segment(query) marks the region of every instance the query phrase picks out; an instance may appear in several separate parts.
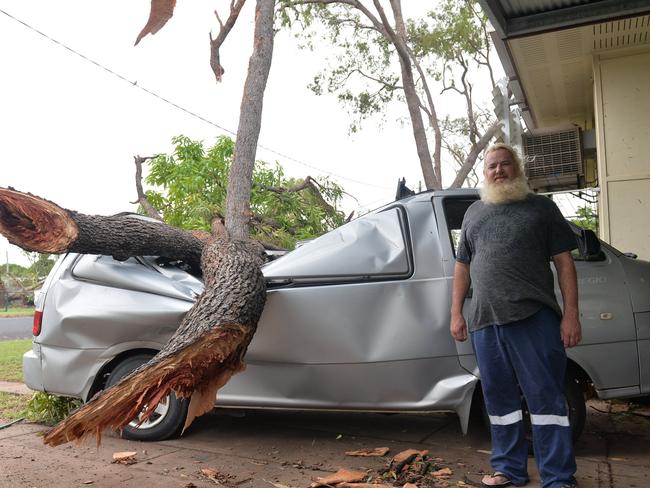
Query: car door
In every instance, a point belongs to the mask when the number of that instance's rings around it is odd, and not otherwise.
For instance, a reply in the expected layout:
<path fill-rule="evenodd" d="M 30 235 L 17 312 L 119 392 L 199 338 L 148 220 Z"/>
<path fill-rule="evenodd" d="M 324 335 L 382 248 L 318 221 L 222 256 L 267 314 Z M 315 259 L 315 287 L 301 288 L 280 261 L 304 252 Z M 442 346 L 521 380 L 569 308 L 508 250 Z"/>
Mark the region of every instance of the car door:
<path fill-rule="evenodd" d="M 635 324 L 625 272 L 615 250 L 601 243 L 601 254 L 588 260 L 577 250 L 573 252 L 578 278 L 579 304 L 582 329 L 582 340 L 579 345 L 567 351 L 568 356 L 585 370 L 593 382 L 600 397 L 607 398 L 639 394 L 639 359 Z M 579 228 L 573 227 L 580 249 L 584 249 Z M 561 304 L 562 297 L 556 280 L 556 294 Z"/>
<path fill-rule="evenodd" d="M 444 273 L 448 282 L 449 305 L 451 302 L 451 293 L 456 253 L 463 218 L 467 208 L 479 198 L 477 193 L 466 193 L 464 194 L 454 194 L 434 197 L 433 201 L 440 238 L 440 244 L 442 248 Z M 455 341 L 459 364 L 467 371 L 478 376 L 478 369 L 470 338 L 468 340 L 463 342 Z M 471 286 L 463 306 L 463 315 L 467 317 L 472 295 Z"/>
<path fill-rule="evenodd" d="M 246 357 L 248 369 L 228 383 L 219 394 L 218 403 L 225 405 L 399 411 L 412 410 L 457 409 L 469 404 L 475 378 L 460 368 L 448 323 L 448 282 L 442 273 L 439 245 L 430 198 L 425 195 L 386 208 L 345 225 L 293 251 L 263 269 L 270 285 L 267 303 Z"/>

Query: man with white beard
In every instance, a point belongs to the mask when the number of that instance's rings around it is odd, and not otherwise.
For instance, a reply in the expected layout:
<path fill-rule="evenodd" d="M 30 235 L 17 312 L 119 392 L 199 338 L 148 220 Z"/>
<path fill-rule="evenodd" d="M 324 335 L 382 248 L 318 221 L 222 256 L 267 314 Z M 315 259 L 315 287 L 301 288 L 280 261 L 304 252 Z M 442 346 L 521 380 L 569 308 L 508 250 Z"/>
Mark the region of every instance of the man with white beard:
<path fill-rule="evenodd" d="M 493 473 L 482 479 L 483 486 L 522 486 L 528 482 L 527 462 L 528 446 L 525 438 L 520 391 L 524 394 L 530 414 L 535 456 L 543 488 L 571 488 L 576 486 L 575 474 L 576 466 L 564 394 L 566 359 L 565 347 L 575 346 L 581 339 L 576 272 L 570 251 L 576 247 L 575 236 L 555 204 L 549 198 L 532 193 L 529 189 L 520 159 L 513 147 L 497 143 L 486 150 L 484 167 L 485 185 L 480 199 L 469 207 L 463 221 L 454 275 L 450 330 L 455 340 L 464 341 L 468 336 L 468 323 L 480 373 L 485 403 L 491 426 L 492 442 L 491 462 Z M 563 299 L 562 311 L 555 296 L 550 260 L 555 266 Z M 462 316 L 462 306 L 471 283 L 473 290 L 468 321 Z"/>

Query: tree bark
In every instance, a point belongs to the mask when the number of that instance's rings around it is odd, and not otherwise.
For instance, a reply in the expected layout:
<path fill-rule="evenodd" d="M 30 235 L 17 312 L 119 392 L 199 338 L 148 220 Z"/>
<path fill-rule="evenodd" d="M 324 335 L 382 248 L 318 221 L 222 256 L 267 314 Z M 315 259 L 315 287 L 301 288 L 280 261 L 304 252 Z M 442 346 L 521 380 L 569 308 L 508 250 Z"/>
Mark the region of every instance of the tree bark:
<path fill-rule="evenodd" d="M 149 157 L 134 156 L 134 162 L 136 166 L 135 180 L 137 196 L 137 201 L 149 217 L 161 221 L 163 220 L 158 212 L 151 204 L 147 198 L 142 185 L 142 164 L 156 157 L 155 156 Z"/>
<path fill-rule="evenodd" d="M 441 182 L 436 174 L 428 143 L 420 106 L 420 99 L 415 88 L 415 81 L 408 47 L 406 41 L 406 30 L 401 10 L 401 0 L 390 0 L 396 26 L 396 32 L 390 27 L 390 23 L 378 0 L 373 1 L 378 11 L 388 39 L 395 46 L 400 64 L 403 88 L 412 125 L 413 134 L 426 188 L 430 190 L 441 188 Z"/>
<path fill-rule="evenodd" d="M 151 222 L 138 217 L 88 215 L 61 208 L 54 203 L 35 196 L 10 189 L 0 188 L 0 231 L 11 243 L 29 251 L 53 254 L 73 252 L 110 255 L 120 260 L 139 255 L 157 255 L 184 261 L 195 270 L 200 269 L 200 261 L 203 243 L 198 234 L 181 230 L 160 222 Z"/>
<path fill-rule="evenodd" d="M 248 225 L 251 218 L 250 201 L 254 163 L 261 124 L 261 119 L 264 93 L 271 65 L 273 49 L 273 34 L 274 0 L 257 0 L 255 18 L 254 49 L 249 62 L 247 79 L 245 83 L 240 112 L 240 117 L 236 140 L 234 159 L 229 174 L 225 218 L 227 231 L 231 237 L 242 239 L 248 237 Z"/>

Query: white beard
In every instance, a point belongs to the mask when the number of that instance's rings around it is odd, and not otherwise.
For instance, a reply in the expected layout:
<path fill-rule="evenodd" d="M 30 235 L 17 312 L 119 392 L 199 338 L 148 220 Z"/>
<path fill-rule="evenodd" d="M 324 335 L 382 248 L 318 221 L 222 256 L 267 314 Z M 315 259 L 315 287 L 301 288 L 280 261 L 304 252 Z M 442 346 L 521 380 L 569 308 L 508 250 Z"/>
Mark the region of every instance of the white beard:
<path fill-rule="evenodd" d="M 524 200 L 531 191 L 528 185 L 527 180 L 523 174 L 512 180 L 500 183 L 491 183 L 485 182 L 485 186 L 481 190 L 481 199 L 486 203 L 497 205 L 502 204 L 515 202 Z"/>

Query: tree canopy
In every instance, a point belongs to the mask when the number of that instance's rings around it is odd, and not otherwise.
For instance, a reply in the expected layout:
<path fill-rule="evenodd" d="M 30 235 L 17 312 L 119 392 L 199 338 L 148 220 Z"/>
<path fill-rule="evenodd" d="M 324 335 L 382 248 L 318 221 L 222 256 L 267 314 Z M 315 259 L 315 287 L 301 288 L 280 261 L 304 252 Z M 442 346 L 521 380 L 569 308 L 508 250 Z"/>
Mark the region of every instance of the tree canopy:
<path fill-rule="evenodd" d="M 311 47 L 316 44 L 315 39 L 320 37 L 335 48 L 327 66 L 316 74 L 310 88 L 317 94 L 334 93 L 351 115 L 350 129 L 353 133 L 370 117 L 385 119 L 388 106 L 396 101 L 407 105 L 426 187 L 430 189 L 443 188 L 441 168 L 444 150 L 446 160 L 454 161 L 457 176 L 449 186 L 460 187 L 471 173 L 483 149 L 498 132 L 498 125 L 493 114 L 477 100 L 475 87 L 480 83 L 485 86 L 488 94 L 495 84 L 490 59 L 491 44 L 487 29 L 487 19 L 474 1 L 458 0 L 440 0 L 435 9 L 416 19 L 405 19 L 400 0 L 366 2 L 361 0 L 286 0 L 298 12 L 295 17 L 285 14 L 285 23 L 302 25 L 298 35 Z M 455 113 L 440 113 L 440 101 L 443 96 L 458 109 Z"/>
<path fill-rule="evenodd" d="M 213 215 L 224 215 L 228 177 L 234 154 L 234 140 L 225 136 L 219 137 L 214 145 L 206 148 L 202 142 L 193 140 L 184 135 L 173 138 L 175 148 L 173 153 L 156 156 L 148 162 L 150 170 L 145 182 L 155 187 L 146 192 L 147 199 L 161 215 L 166 223 L 180 228 L 209 231 Z M 254 169 L 251 202 L 251 236 L 263 243 L 283 248 L 293 248 L 298 240 L 313 238 L 341 225 L 345 220 L 342 212 L 338 210 L 343 191 L 341 187 L 327 178 L 317 180 L 309 177 L 303 180 L 287 177 L 279 164 L 256 161 Z"/>

